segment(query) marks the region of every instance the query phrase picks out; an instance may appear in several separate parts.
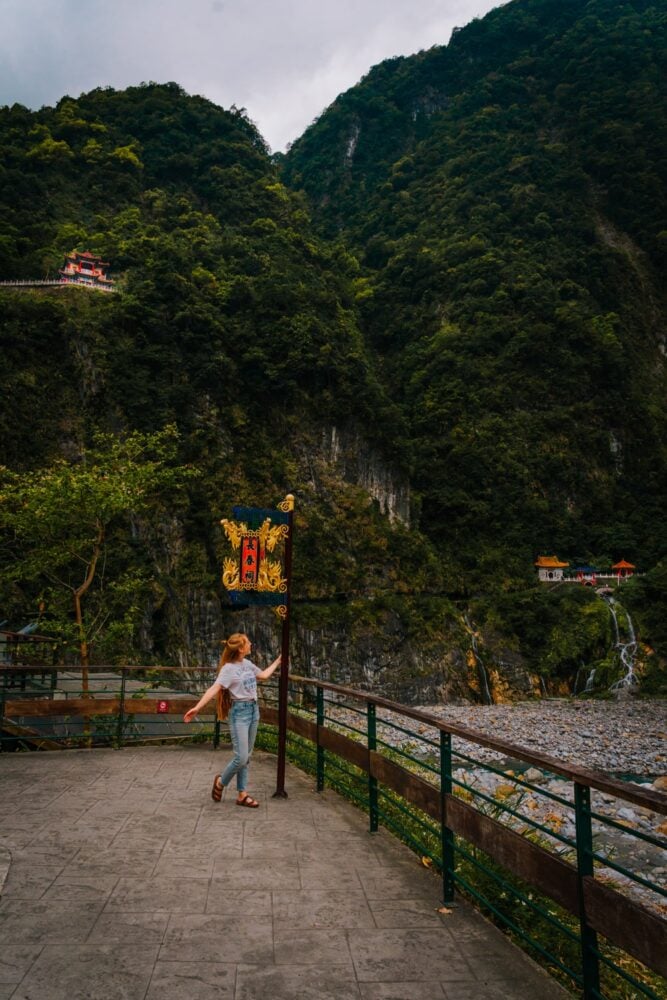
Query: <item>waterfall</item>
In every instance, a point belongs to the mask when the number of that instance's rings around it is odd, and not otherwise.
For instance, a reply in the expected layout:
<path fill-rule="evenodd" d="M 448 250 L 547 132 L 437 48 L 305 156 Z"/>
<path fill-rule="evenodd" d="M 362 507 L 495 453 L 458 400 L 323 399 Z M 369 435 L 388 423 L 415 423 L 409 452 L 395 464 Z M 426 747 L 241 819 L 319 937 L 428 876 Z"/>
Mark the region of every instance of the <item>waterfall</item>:
<path fill-rule="evenodd" d="M 490 691 L 488 680 L 488 673 L 478 651 L 477 634 L 467 615 L 464 615 L 464 620 L 471 637 L 471 645 L 474 658 L 477 666 L 480 688 L 484 704 L 490 705 L 494 703 Z"/>
<path fill-rule="evenodd" d="M 624 676 L 610 686 L 610 691 L 618 693 L 638 688 L 639 680 L 635 671 L 635 660 L 637 649 L 637 640 L 633 624 L 629 613 L 623 608 L 626 619 L 627 642 L 621 639 L 616 603 L 613 597 L 606 595 L 601 595 L 608 605 L 614 624 L 616 640 L 615 647 L 618 651 L 620 660 L 625 671 Z"/>
<path fill-rule="evenodd" d="M 596 672 L 596 668 L 592 668 L 588 677 L 585 684 L 584 692 L 589 692 L 593 690 Z"/>

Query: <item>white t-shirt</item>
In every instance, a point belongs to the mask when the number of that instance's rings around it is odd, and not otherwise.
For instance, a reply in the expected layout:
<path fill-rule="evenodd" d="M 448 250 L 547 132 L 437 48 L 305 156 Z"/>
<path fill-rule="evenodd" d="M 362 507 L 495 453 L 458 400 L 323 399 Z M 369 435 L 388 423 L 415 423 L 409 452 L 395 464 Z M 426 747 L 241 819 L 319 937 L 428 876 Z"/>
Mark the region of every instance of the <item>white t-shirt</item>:
<path fill-rule="evenodd" d="M 245 658 L 240 661 L 228 662 L 222 667 L 216 679 L 216 683 L 220 686 L 229 689 L 233 701 L 257 701 L 257 690 L 256 677 L 262 671 L 254 664 Z"/>

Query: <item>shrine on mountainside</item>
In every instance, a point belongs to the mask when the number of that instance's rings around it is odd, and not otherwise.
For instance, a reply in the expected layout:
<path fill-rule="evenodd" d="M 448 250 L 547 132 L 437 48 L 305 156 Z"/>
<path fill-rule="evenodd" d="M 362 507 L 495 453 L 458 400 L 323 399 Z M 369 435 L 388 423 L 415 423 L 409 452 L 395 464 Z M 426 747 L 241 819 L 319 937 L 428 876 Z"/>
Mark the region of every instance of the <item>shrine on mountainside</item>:
<path fill-rule="evenodd" d="M 562 562 L 555 556 L 539 556 L 534 565 L 538 568 L 538 573 L 540 581 L 548 582 L 561 581 L 563 578 L 563 569 L 569 566 L 569 562 Z"/>
<path fill-rule="evenodd" d="M 114 281 L 108 277 L 106 272 L 109 267 L 109 263 L 103 261 L 101 257 L 89 252 L 83 252 L 73 251 L 67 255 L 63 266 L 59 271 L 61 282 L 83 285 L 106 291 L 114 291 Z"/>
<path fill-rule="evenodd" d="M 572 568 L 577 582 L 590 586 L 595 586 L 600 572 L 596 567 L 589 565 L 578 565 Z"/>
<path fill-rule="evenodd" d="M 612 565 L 612 570 L 615 571 L 619 579 L 625 579 L 633 576 L 636 570 L 636 566 L 623 559 Z"/>
<path fill-rule="evenodd" d="M 604 581 L 615 581 L 617 585 L 637 574 L 636 566 L 623 559 L 612 565 L 610 569 L 600 569 L 592 565 L 576 564 L 568 572 L 564 572 L 571 564 L 559 560 L 557 556 L 552 556 L 539 556 L 534 564 L 537 568 L 540 582 L 557 583 L 578 583 L 588 586 L 596 587 Z"/>

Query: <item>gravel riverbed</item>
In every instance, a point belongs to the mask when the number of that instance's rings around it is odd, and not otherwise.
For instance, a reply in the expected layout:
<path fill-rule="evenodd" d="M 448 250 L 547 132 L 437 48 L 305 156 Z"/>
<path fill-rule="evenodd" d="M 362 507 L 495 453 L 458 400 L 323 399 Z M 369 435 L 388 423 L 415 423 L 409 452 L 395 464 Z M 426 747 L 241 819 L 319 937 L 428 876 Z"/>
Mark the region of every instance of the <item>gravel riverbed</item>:
<path fill-rule="evenodd" d="M 498 705 L 426 705 L 414 707 L 438 719 L 517 746 L 517 755 L 504 755 L 459 737 L 453 737 L 455 787 L 484 811 L 496 814 L 498 805 L 508 805 L 517 815 L 503 813 L 503 822 L 524 833 L 531 823 L 538 823 L 546 844 L 557 853 L 572 857 L 575 834 L 572 782 L 519 760 L 522 750 L 621 778 L 663 793 L 667 792 L 667 701 L 626 697 L 608 701 L 558 699 Z M 665 896 L 625 876 L 608 863 L 612 860 L 662 889 L 667 891 L 667 816 L 593 789 L 591 795 L 592 810 L 602 818 L 593 821 L 594 847 L 600 859 L 596 874 L 662 915 L 666 914 Z M 424 723 L 378 708 L 378 740 L 386 746 L 405 751 L 418 761 L 437 763 L 438 731 Z M 365 720 L 345 707 L 330 708 L 329 717 L 357 729 L 365 729 Z M 528 788 L 512 780 L 519 776 L 533 787 Z M 476 764 L 456 757 L 457 753 L 474 758 Z M 489 764 L 499 772 L 488 771 Z"/>
<path fill-rule="evenodd" d="M 566 763 L 611 773 L 650 778 L 667 773 L 667 701 L 637 699 L 630 697 L 606 701 L 584 700 L 550 700 L 486 706 L 478 705 L 451 705 L 421 706 L 422 710 L 441 719 L 517 745 L 533 752 L 540 752 Z M 476 755 L 485 760 L 498 759 L 498 754 L 478 748 Z"/>

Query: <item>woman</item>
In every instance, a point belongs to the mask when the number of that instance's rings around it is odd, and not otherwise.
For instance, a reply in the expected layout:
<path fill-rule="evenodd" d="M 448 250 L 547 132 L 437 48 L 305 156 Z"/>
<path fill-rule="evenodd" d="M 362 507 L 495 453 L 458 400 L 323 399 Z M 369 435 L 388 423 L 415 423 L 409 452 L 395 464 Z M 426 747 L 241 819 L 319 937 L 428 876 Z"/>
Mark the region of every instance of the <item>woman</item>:
<path fill-rule="evenodd" d="M 226 641 L 219 662 L 220 670 L 215 681 L 194 707 L 185 713 L 184 720 L 188 724 L 203 706 L 226 689 L 231 697 L 231 707 L 229 713 L 229 725 L 234 755 L 222 774 L 215 776 L 211 795 L 214 801 L 219 802 L 224 789 L 235 774 L 237 785 L 237 805 L 256 809 L 260 803 L 247 793 L 248 764 L 254 745 L 259 719 L 257 699 L 257 680 L 266 681 L 281 663 L 280 655 L 263 671 L 245 657 L 251 652 L 251 644 L 246 634 L 234 633 Z"/>

